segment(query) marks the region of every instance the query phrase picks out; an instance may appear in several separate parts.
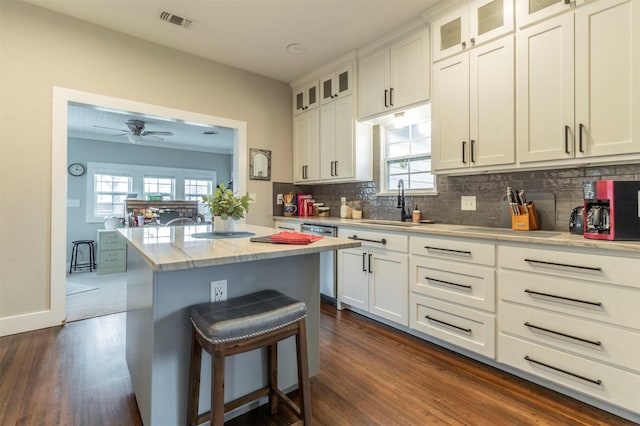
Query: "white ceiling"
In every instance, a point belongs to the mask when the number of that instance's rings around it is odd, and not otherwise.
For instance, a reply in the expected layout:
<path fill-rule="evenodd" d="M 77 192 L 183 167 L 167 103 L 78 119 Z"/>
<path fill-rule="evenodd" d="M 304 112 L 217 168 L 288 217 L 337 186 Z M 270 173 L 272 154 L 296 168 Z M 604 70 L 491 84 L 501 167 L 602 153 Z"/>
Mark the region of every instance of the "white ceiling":
<path fill-rule="evenodd" d="M 22 0 L 29 3 L 165 46 L 286 82 L 290 82 L 355 49 L 365 46 L 384 35 L 418 18 L 420 14 L 442 0 Z M 159 19 L 162 10 L 192 20 L 191 26 L 187 29 Z M 297 56 L 287 52 L 286 46 L 292 43 L 301 43 L 306 50 Z"/>
<path fill-rule="evenodd" d="M 110 110 L 83 104 L 70 104 L 68 110 L 68 136 L 76 138 L 129 144 L 134 143 L 144 146 L 169 148 L 227 154 L 233 154 L 234 129 L 200 123 L 195 124 L 173 119 L 168 117 L 156 117 L 134 112 Z M 141 120 L 145 122 L 144 131 L 169 131 L 174 135 L 144 136 L 140 142 L 130 142 L 129 137 L 129 128 L 126 123 L 130 119 Z M 216 134 L 203 134 L 203 131 L 215 131 Z"/>

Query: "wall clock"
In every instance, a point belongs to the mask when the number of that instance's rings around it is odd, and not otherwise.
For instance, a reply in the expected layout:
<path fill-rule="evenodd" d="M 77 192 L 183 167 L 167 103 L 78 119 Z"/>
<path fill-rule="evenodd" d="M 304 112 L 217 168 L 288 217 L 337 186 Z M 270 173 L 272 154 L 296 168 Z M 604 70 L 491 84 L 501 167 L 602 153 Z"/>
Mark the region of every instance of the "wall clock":
<path fill-rule="evenodd" d="M 75 176 L 81 176 L 86 172 L 85 168 L 82 164 L 78 163 L 73 163 L 69 165 L 68 170 L 70 175 Z"/>

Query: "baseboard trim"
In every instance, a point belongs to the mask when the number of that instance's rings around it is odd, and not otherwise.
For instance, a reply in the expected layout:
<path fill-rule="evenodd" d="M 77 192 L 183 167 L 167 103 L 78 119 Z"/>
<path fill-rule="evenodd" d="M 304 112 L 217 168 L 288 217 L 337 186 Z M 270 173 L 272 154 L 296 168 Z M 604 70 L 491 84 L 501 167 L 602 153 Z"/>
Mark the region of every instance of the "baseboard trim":
<path fill-rule="evenodd" d="M 64 325 L 65 318 L 54 318 L 53 311 L 49 310 L 45 310 L 11 317 L 0 318 L 0 337 L 15 334 L 56 326 Z"/>

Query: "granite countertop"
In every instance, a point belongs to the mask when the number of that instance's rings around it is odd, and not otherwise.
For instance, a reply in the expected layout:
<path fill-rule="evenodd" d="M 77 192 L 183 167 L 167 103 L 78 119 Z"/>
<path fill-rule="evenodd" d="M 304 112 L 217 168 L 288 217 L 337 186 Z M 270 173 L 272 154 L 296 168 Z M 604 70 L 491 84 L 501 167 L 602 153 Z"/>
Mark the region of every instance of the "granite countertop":
<path fill-rule="evenodd" d="M 508 242 L 544 244 L 567 247 L 591 248 L 640 254 L 640 241 L 612 241 L 587 239 L 582 236 L 558 231 L 517 231 L 505 228 L 497 228 L 466 225 L 438 224 L 416 224 L 398 221 L 363 219 L 345 219 L 330 217 L 296 217 L 274 216 L 274 219 L 279 220 L 293 221 L 301 223 L 311 223 L 328 225 L 340 227 L 361 228 L 372 228 L 418 235 L 438 235 L 466 237 Z"/>
<path fill-rule="evenodd" d="M 155 272 L 162 272 L 269 259 L 314 253 L 361 246 L 360 242 L 342 239 L 327 237 L 308 245 L 279 244 L 251 242 L 250 237 L 254 235 L 235 238 L 195 238 L 194 234 L 203 234 L 212 232 L 212 225 L 196 225 L 192 226 L 158 227 L 120 228 L 118 234 L 126 240 L 130 249 L 134 249 Z M 271 235 L 282 231 L 272 228 L 250 225 L 239 225 L 239 232 L 253 233 L 257 237 Z"/>

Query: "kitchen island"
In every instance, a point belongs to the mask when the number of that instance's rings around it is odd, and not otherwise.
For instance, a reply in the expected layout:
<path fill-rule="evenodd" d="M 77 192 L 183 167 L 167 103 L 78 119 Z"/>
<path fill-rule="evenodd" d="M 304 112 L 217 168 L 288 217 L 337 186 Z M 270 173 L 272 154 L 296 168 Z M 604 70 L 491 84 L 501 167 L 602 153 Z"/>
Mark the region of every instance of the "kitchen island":
<path fill-rule="evenodd" d="M 275 289 L 307 303 L 307 339 L 310 375 L 315 375 L 319 368 L 319 252 L 358 247 L 359 242 L 328 237 L 308 245 L 297 245 L 251 242 L 249 233 L 259 237 L 278 233 L 276 229 L 247 225 L 243 225 L 239 235 L 223 236 L 212 234 L 210 225 L 178 227 L 148 227 L 119 229 L 119 235 L 127 241 L 127 306 L 126 357 L 134 391 L 144 425 L 177 425 L 186 422 L 187 389 L 191 335 L 188 306 L 209 301 L 212 281 L 226 280 L 228 298 L 264 289 Z M 259 350 L 227 358 L 225 365 L 225 402 L 264 386 L 266 382 L 266 351 Z M 278 365 L 280 387 L 285 390 L 297 387 L 297 380 L 294 339 L 290 338 L 280 343 Z M 202 412 L 210 407 L 210 357 L 204 353 L 200 404 Z M 228 414 L 225 418 L 230 418 L 259 405 L 255 402 Z"/>

